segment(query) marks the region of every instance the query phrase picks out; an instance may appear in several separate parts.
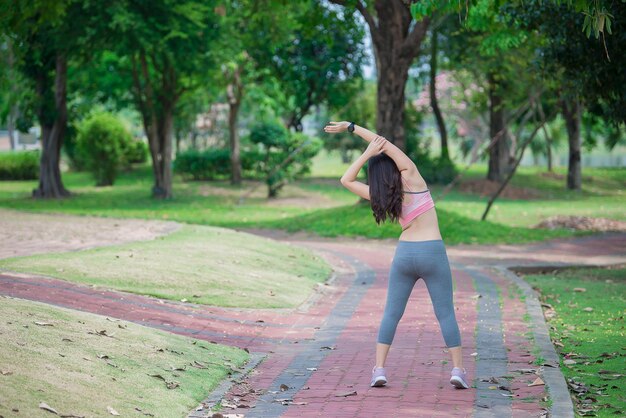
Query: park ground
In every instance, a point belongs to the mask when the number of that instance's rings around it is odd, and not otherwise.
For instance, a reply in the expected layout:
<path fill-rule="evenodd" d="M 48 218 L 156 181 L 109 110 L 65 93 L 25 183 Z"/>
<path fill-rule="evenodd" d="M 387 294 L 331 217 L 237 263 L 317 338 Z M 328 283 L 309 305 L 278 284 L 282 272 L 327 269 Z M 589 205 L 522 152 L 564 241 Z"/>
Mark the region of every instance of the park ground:
<path fill-rule="evenodd" d="M 224 182 L 175 184 L 176 198 L 169 202 L 153 202 L 149 197 L 150 175 L 141 169 L 124 175 L 113 188 L 94 188 L 86 175 L 70 174 L 65 182 L 78 196 L 62 202 L 34 202 L 26 197 L 33 182 L 4 182 L 0 196 L 2 234 L 0 292 L 3 296 L 1 331 L 9 343 L 0 350 L 1 387 L 0 416 L 47 416 L 46 406 L 63 415 L 185 416 L 210 416 L 215 412 L 249 417 L 300 416 L 543 416 L 549 411 L 577 410 L 584 415 L 610 416 L 624 410 L 623 346 L 624 269 L 561 270 L 566 265 L 600 266 L 626 264 L 624 234 L 561 229 L 531 228 L 552 215 L 575 215 L 624 221 L 624 170 L 588 170 L 585 189 L 576 195 L 562 191 L 562 172 L 548 175 L 526 168 L 494 210 L 487 225 L 478 221 L 489 187 L 470 171 L 468 180 L 438 203 L 455 279 L 457 314 L 465 346 L 464 361 L 473 383 L 470 391 L 453 391 L 446 382 L 450 366 L 424 286 L 418 284 L 398 333 L 389 362 L 390 387 L 376 391 L 367 387 L 373 352 L 365 348 L 373 344 L 384 297 L 388 269 L 397 229 L 375 227 L 367 212 L 332 179 L 313 177 L 288 187 L 280 199 L 266 202 L 262 185 L 247 182 L 245 194 Z M 551 266 L 559 270 L 541 270 L 521 281 L 507 266 Z M 364 222 L 348 220 L 358 210 Z M 540 302 L 547 311 L 548 328 L 544 322 Z M 540 291 L 541 303 L 528 284 Z M 573 405 L 567 387 L 575 393 Z"/>

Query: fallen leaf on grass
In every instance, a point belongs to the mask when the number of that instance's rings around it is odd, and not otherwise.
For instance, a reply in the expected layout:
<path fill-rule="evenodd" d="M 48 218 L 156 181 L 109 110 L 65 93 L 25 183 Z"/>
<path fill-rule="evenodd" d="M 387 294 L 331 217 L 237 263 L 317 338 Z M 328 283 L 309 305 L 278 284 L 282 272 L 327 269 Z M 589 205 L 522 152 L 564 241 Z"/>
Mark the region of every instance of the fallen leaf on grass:
<path fill-rule="evenodd" d="M 104 336 L 112 338 L 115 334 L 116 333 L 110 334 L 108 334 L 106 330 L 102 330 L 98 331 L 89 331 L 86 333 L 94 335 Z"/>
<path fill-rule="evenodd" d="M 110 406 L 107 406 L 107 411 L 112 415 L 118 416 L 120 415 L 115 409 Z"/>
<path fill-rule="evenodd" d="M 592 312 L 593 310 L 593 308 L 591 307 L 585 307 L 583 310 L 583 311 L 588 312 Z"/>
<path fill-rule="evenodd" d="M 538 377 L 530 384 L 527 385 L 530 386 L 536 386 L 545 385 L 544 381 L 540 378 Z"/>
<path fill-rule="evenodd" d="M 357 392 L 355 391 L 348 391 L 350 392 L 339 393 L 341 394 L 336 394 L 335 397 L 341 397 L 356 396 L 357 394 Z"/>
<path fill-rule="evenodd" d="M 572 290 L 575 292 L 586 292 L 586 288 L 577 288 L 579 287 L 575 288 Z"/>
<path fill-rule="evenodd" d="M 157 378 L 164 381 L 166 383 L 166 387 L 169 389 L 173 389 L 179 386 L 180 384 L 179 382 L 173 381 L 167 381 L 162 375 L 158 374 L 148 374 L 148 376 Z"/>
<path fill-rule="evenodd" d="M 11 371 L 3 370 L 1 371 L 0 372 L 3 375 L 10 375 L 14 373 Z"/>
<path fill-rule="evenodd" d="M 39 405 L 39 408 L 53 413 L 57 415 L 58 415 L 58 412 L 56 410 L 45 403 L 43 402 L 42 401 Z"/>
<path fill-rule="evenodd" d="M 570 359 L 567 359 L 562 362 L 566 365 L 572 365 L 578 363 L 574 360 Z"/>
<path fill-rule="evenodd" d="M 135 410 L 142 413 L 146 416 L 150 416 L 154 417 L 154 414 L 147 412 L 144 411 L 140 408 L 139 407 L 135 407 Z"/>

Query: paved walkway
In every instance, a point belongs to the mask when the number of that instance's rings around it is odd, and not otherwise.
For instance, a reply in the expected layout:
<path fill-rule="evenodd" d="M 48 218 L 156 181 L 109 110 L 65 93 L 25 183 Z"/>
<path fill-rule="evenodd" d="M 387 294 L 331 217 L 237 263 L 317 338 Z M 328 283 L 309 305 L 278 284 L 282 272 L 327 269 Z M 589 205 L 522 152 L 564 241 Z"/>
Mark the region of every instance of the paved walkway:
<path fill-rule="evenodd" d="M 597 236 L 523 246 L 458 246 L 448 250 L 453 269 L 457 315 L 464 347 L 463 360 L 473 384 L 470 390 L 455 390 L 448 382 L 451 366 L 425 286 L 418 282 L 398 330 L 387 364 L 388 387 L 373 389 L 368 384 L 374 357 L 374 344 L 385 297 L 387 276 L 394 249 L 392 242 L 317 240 L 291 241 L 318 251 L 334 268 L 334 278 L 299 309 L 293 311 L 241 310 L 189 305 L 73 284 L 58 280 L 19 274 L 0 274 L 0 293 L 119 318 L 185 335 L 245 348 L 263 360 L 245 378 L 217 397 L 234 407 L 222 407 L 222 413 L 240 414 L 246 417 L 407 417 L 456 416 L 525 417 L 546 415 L 546 399 L 551 398 L 553 417 L 573 416 L 571 402 L 544 324 L 541 310 L 529 287 L 503 267 L 572 264 L 600 265 L 626 262 L 626 234 L 606 234 Z M 212 416 L 209 403 L 205 408 L 189 413 L 195 417 Z M 529 386 L 540 375 L 547 385 Z M 535 354 L 546 360 L 538 365 Z"/>

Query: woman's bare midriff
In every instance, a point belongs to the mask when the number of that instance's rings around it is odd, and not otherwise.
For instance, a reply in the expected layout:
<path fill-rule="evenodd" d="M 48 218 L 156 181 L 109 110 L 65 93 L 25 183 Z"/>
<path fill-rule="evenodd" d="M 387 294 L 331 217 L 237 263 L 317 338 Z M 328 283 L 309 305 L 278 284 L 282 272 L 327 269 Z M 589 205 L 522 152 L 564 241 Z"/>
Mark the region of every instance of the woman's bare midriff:
<path fill-rule="evenodd" d="M 399 238 L 402 241 L 418 241 L 437 240 L 442 239 L 438 224 L 438 220 L 435 208 L 432 208 L 416 218 L 403 230 Z"/>

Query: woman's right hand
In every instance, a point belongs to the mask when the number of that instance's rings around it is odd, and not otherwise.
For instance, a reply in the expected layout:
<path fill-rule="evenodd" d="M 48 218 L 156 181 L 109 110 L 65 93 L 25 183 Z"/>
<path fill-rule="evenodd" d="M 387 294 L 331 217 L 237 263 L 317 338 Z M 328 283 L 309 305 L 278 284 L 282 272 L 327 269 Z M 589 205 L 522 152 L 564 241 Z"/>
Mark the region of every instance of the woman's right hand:
<path fill-rule="evenodd" d="M 386 139 L 381 136 L 378 136 L 372 140 L 364 152 L 364 154 L 368 156 L 368 158 L 379 154 L 383 152 L 384 151 L 384 147 L 387 141 Z"/>
<path fill-rule="evenodd" d="M 350 124 L 351 123 L 346 121 L 336 122 L 331 122 L 323 128 L 326 133 L 339 133 L 347 131 L 348 128 Z"/>

